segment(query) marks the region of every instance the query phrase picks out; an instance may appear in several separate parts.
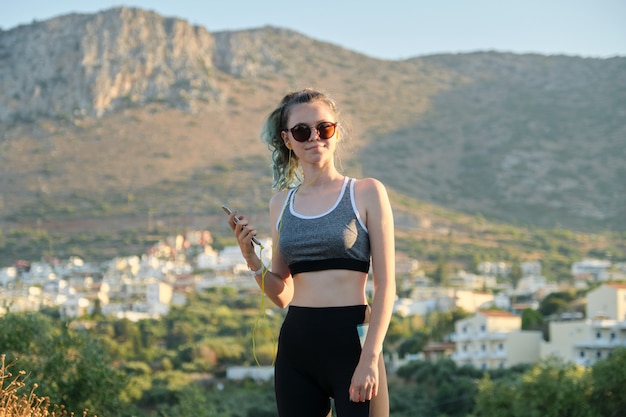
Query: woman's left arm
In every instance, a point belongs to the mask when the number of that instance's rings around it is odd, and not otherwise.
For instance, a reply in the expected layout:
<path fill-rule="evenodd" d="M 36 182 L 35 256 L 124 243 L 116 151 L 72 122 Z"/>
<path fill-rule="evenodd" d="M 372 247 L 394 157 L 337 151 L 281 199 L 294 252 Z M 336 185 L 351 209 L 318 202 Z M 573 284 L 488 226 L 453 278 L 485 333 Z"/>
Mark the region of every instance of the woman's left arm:
<path fill-rule="evenodd" d="M 369 235 L 370 241 L 374 290 L 369 327 L 359 362 L 353 376 L 350 396 L 352 401 L 368 400 L 378 392 L 378 363 L 379 357 L 382 353 L 382 346 L 390 321 L 396 296 L 395 269 L 395 244 L 393 216 L 388 195 L 385 188 L 381 182 L 375 179 L 367 178 L 358 181 L 355 185 L 355 199 L 358 195 L 357 206 L 361 213 L 365 212 L 365 220 Z"/>

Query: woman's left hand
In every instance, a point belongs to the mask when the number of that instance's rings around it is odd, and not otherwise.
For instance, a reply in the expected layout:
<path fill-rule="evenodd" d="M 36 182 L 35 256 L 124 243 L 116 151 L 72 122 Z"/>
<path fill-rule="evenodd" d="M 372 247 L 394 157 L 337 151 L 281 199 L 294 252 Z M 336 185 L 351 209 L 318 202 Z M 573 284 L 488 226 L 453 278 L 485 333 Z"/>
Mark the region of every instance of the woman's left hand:
<path fill-rule="evenodd" d="M 377 395 L 379 378 L 378 371 L 378 360 L 372 361 L 371 363 L 360 360 L 353 374 L 349 391 L 350 400 L 354 402 L 362 402 L 370 400 Z"/>

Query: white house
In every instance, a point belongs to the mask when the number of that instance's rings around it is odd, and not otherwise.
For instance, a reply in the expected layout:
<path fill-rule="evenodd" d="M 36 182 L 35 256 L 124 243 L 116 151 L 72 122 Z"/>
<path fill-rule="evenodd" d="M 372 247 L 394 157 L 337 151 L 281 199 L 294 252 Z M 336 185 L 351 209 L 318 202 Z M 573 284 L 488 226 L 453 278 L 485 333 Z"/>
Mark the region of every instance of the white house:
<path fill-rule="evenodd" d="M 451 358 L 460 366 L 469 365 L 481 369 L 492 369 L 505 368 L 522 363 L 534 363 L 540 356 L 540 345 L 543 335 L 538 331 L 521 331 L 521 317 L 505 311 L 488 310 L 478 312 L 473 316 L 455 322 L 455 332 L 452 338 L 456 345 L 456 349 Z"/>
<path fill-rule="evenodd" d="M 609 283 L 602 285 L 596 289 L 589 292 L 587 296 L 586 315 L 589 319 L 602 318 L 622 321 L 626 320 L 626 284 Z"/>
<path fill-rule="evenodd" d="M 271 380 L 274 376 L 274 366 L 235 366 L 227 368 L 226 375 L 227 379 L 232 380 L 241 380 L 246 378 L 250 378 L 256 381 L 267 381 Z"/>
<path fill-rule="evenodd" d="M 541 263 L 538 261 L 530 261 L 526 262 L 521 262 L 520 266 L 522 273 L 522 277 L 534 277 L 541 276 L 542 272 Z"/>
<path fill-rule="evenodd" d="M 503 262 L 492 262 L 486 261 L 480 263 L 477 267 L 478 272 L 483 275 L 491 277 L 499 277 L 497 276 L 503 277 L 507 276 L 510 272 L 510 266 Z"/>
<path fill-rule="evenodd" d="M 549 323 L 549 331 L 550 341 L 542 341 L 540 349 L 540 357 L 545 358 L 549 356 L 555 356 L 570 362 L 574 362 L 577 360 L 574 349 L 574 345 L 585 341 L 589 339 L 589 324 L 587 320 L 570 320 L 566 321 L 554 321 Z"/>
<path fill-rule="evenodd" d="M 608 276 L 608 271 L 611 266 L 611 261 L 592 259 L 586 259 L 581 261 L 573 263 L 571 269 L 572 275 L 576 278 L 583 278 L 587 276 L 593 277 L 595 281 L 603 281 L 607 280 Z"/>
<path fill-rule="evenodd" d="M 219 257 L 218 252 L 214 250 L 211 246 L 205 246 L 203 251 L 197 255 L 196 261 L 196 265 L 198 269 L 207 269 L 214 268 L 218 265 Z"/>
<path fill-rule="evenodd" d="M 608 357 L 613 349 L 619 346 L 626 346 L 626 284 L 609 283 L 601 286 L 590 292 L 587 296 L 587 319 L 581 320 L 558 322 L 551 322 L 549 326 L 550 341 L 542 343 L 541 352 L 541 357 L 556 355 L 566 360 L 587 366 L 593 365 L 597 360 Z"/>
<path fill-rule="evenodd" d="M 478 290 L 495 288 L 497 285 L 497 281 L 495 276 L 485 275 L 478 275 L 466 272 L 461 270 L 454 274 L 451 274 L 448 278 L 448 282 L 450 286 L 468 289 Z"/>
<path fill-rule="evenodd" d="M 8 268 L 4 268 L 0 269 L 0 286 L 7 286 L 9 282 L 11 282 L 15 281 L 17 274 L 17 269 L 14 267 L 6 267 Z"/>
<path fill-rule="evenodd" d="M 588 334 L 588 339 L 574 344 L 574 355 L 577 363 L 588 366 L 592 365 L 598 360 L 608 357 L 616 347 L 626 347 L 626 321 L 608 320 L 591 320 L 587 322 Z"/>
<path fill-rule="evenodd" d="M 89 312 L 88 310 L 91 304 L 87 298 L 81 297 L 73 297 L 67 299 L 59 308 L 60 316 L 63 318 L 77 318 L 83 316 Z"/>
<path fill-rule="evenodd" d="M 403 317 L 420 316 L 424 316 L 433 311 L 437 311 L 437 299 L 433 298 L 424 300 L 416 300 L 409 298 L 398 298 L 395 302 L 393 312 Z"/>
<path fill-rule="evenodd" d="M 494 301 L 494 295 L 490 293 L 466 290 L 455 290 L 455 303 L 457 307 L 471 313 L 475 312 L 481 309 L 487 308 L 493 305 Z"/>
<path fill-rule="evenodd" d="M 146 288 L 146 296 L 147 312 L 156 313 L 160 315 L 167 315 L 169 311 L 169 307 L 173 297 L 173 286 L 167 283 L 159 281 L 155 282 L 150 282 Z"/>

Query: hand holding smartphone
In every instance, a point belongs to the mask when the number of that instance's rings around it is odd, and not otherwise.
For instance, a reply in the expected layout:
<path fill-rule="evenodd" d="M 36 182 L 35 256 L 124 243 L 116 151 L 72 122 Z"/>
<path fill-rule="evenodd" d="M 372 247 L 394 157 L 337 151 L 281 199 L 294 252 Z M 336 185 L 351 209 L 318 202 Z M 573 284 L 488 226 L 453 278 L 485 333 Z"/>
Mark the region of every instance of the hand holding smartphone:
<path fill-rule="evenodd" d="M 224 205 L 222 207 L 225 213 L 229 215 L 233 213 L 233 212 L 228 206 Z M 255 237 L 257 236 L 253 236 L 252 239 L 253 243 L 257 244 L 257 245 L 261 246 L 261 242 Z M 237 224 L 239 220 L 239 219 L 236 215 L 234 218 L 234 223 Z"/>

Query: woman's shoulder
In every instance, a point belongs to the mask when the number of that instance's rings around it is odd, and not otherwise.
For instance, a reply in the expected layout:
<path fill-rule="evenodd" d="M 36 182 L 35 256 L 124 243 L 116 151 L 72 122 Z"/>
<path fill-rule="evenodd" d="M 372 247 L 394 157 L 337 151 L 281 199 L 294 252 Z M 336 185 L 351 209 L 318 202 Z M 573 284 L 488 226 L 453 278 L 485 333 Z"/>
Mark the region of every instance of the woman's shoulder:
<path fill-rule="evenodd" d="M 386 190 L 384 184 L 379 180 L 375 178 L 366 178 L 356 179 L 355 177 L 354 182 L 355 193 L 364 193 L 368 195 L 374 194 L 379 195 L 382 193 L 386 195 Z"/>
<path fill-rule="evenodd" d="M 290 191 L 290 189 L 285 189 L 278 192 L 271 197 L 270 202 L 270 210 L 272 211 L 275 209 L 281 210 L 285 203 L 287 197 Z"/>

